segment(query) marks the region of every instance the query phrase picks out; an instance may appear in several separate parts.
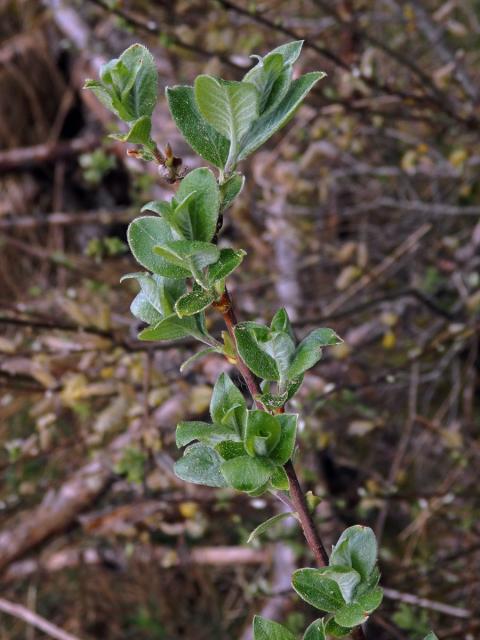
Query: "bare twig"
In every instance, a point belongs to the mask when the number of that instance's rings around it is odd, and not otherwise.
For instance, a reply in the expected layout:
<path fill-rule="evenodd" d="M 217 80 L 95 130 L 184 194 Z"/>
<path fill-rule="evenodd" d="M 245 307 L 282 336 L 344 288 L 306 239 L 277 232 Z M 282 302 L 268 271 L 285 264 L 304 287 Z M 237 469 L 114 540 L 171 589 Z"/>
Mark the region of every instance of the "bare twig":
<path fill-rule="evenodd" d="M 58 640 L 79 640 L 79 638 L 61 629 L 44 618 L 22 605 L 15 603 L 13 603 L 3 598 L 0 598 L 0 611 L 9 615 L 13 616 L 22 620 L 28 624 L 38 629 L 47 635 Z"/>

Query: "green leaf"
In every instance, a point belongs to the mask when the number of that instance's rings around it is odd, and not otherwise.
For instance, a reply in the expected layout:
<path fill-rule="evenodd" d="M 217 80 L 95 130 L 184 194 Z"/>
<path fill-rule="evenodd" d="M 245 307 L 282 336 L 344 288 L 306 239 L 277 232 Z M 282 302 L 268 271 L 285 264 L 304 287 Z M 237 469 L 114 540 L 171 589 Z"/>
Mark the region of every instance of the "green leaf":
<path fill-rule="evenodd" d="M 272 319 L 270 327 L 273 331 L 287 333 L 293 341 L 295 339 L 293 329 L 290 322 L 287 312 L 285 308 L 280 308 L 275 314 Z"/>
<path fill-rule="evenodd" d="M 295 640 L 294 636 L 288 629 L 276 622 L 272 621 L 260 616 L 256 615 L 253 621 L 253 636 L 254 640 Z"/>
<path fill-rule="evenodd" d="M 169 226 L 165 220 L 154 216 L 144 216 L 136 219 L 129 225 L 127 233 L 128 242 L 131 250 L 136 260 L 142 265 L 154 273 L 171 278 L 183 278 L 190 277 L 191 274 L 189 270 L 181 266 L 171 264 L 162 257 L 154 252 L 154 247 L 161 243 L 166 243 L 174 240 L 173 234 Z"/>
<path fill-rule="evenodd" d="M 338 541 L 334 547 L 330 559 L 330 565 L 341 565 L 351 567 L 359 573 L 363 581 L 368 579 L 375 567 L 377 556 L 377 544 L 375 535 L 372 529 L 361 525 L 355 525 L 346 529 L 341 535 Z"/>
<path fill-rule="evenodd" d="M 313 331 L 302 340 L 296 349 L 292 362 L 288 371 L 288 375 L 289 379 L 297 378 L 307 370 L 314 366 L 320 359 L 322 354 L 322 347 L 340 344 L 342 341 L 332 329 L 322 328 Z"/>
<path fill-rule="evenodd" d="M 350 628 L 343 627 L 339 625 L 335 622 L 334 618 L 331 618 L 327 621 L 325 629 L 328 636 L 332 636 L 336 638 L 339 637 L 343 637 L 351 632 Z"/>
<path fill-rule="evenodd" d="M 247 157 L 287 123 L 308 93 L 317 81 L 321 79 L 325 74 L 318 72 L 310 72 L 293 81 L 288 91 L 279 104 L 273 109 L 267 112 L 256 120 L 240 142 L 240 152 L 238 156 L 238 161 Z"/>
<path fill-rule="evenodd" d="M 191 364 L 208 354 L 212 353 L 216 353 L 223 354 L 221 347 L 206 347 L 208 348 L 202 349 L 191 356 L 184 361 L 180 367 L 180 372 L 184 372 Z"/>
<path fill-rule="evenodd" d="M 216 131 L 201 115 L 196 104 L 193 87 L 187 86 L 176 86 L 167 88 L 166 93 L 170 111 L 177 127 L 189 145 L 203 158 L 217 167 L 223 168 L 226 162 L 230 145 L 228 139 Z"/>
<path fill-rule="evenodd" d="M 279 408 L 284 406 L 288 398 L 287 391 L 282 394 L 273 394 L 269 392 L 266 392 L 255 397 L 269 410 Z"/>
<path fill-rule="evenodd" d="M 338 610 L 335 614 L 334 618 L 336 623 L 342 627 L 354 627 L 362 624 L 368 619 L 368 614 L 363 609 L 360 604 L 354 602 L 349 604 L 348 604 Z"/>
<path fill-rule="evenodd" d="M 217 247 L 209 242 L 185 240 L 172 240 L 154 247 L 155 254 L 162 256 L 171 264 L 186 269 L 191 269 L 193 267 L 197 269 L 201 269 L 217 261 L 220 257 L 220 253 Z"/>
<path fill-rule="evenodd" d="M 426 636 L 425 636 L 424 640 L 438 640 L 438 638 L 434 632 L 432 631 Z"/>
<path fill-rule="evenodd" d="M 273 526 L 278 523 L 290 517 L 295 517 L 295 512 L 282 512 L 271 517 L 256 527 L 250 534 L 247 540 L 247 543 L 251 543 L 255 539 L 264 533 Z"/>
<path fill-rule="evenodd" d="M 318 619 L 311 623 L 311 624 L 307 629 L 303 637 L 303 640 L 326 640 L 326 633 L 325 624 L 323 619 Z"/>
<path fill-rule="evenodd" d="M 220 210 L 222 212 L 226 210 L 240 193 L 242 191 L 245 181 L 245 176 L 238 173 L 234 173 L 224 182 L 219 186 L 221 199 Z"/>
<path fill-rule="evenodd" d="M 335 565 L 335 566 L 324 567 L 318 570 L 322 576 L 335 581 L 338 585 L 346 603 L 349 603 L 353 601 L 356 588 L 361 579 L 360 575 L 353 569 L 349 567 L 344 567 Z"/>
<path fill-rule="evenodd" d="M 236 426 L 236 421 L 230 412 L 232 408 L 242 407 L 246 410 L 246 403 L 245 398 L 226 373 L 221 373 L 214 386 L 210 403 L 210 412 L 213 422 L 220 424 L 227 424 L 234 427 Z"/>
<path fill-rule="evenodd" d="M 127 122 L 132 122 L 144 116 L 151 117 L 157 101 L 158 93 L 158 76 L 154 59 L 150 53 L 143 45 L 134 44 L 122 53 L 120 58 L 111 60 L 100 69 L 100 82 L 87 80 L 84 87 L 92 90 L 101 102 L 121 119 Z"/>
<path fill-rule="evenodd" d="M 222 461 L 217 452 L 204 444 L 196 443 L 186 449 L 183 457 L 175 463 L 174 468 L 175 474 L 181 479 L 185 481 L 212 487 L 226 487 L 227 484 L 220 470 Z"/>
<path fill-rule="evenodd" d="M 151 136 L 151 127 L 152 125 L 150 116 L 143 116 L 133 122 L 128 133 L 124 135 L 120 134 L 110 134 L 109 137 L 123 142 L 148 145 L 152 143 Z"/>
<path fill-rule="evenodd" d="M 132 315 L 149 324 L 156 324 L 162 320 L 162 315 L 149 301 L 145 294 L 141 290 L 133 300 L 130 306 L 130 310 Z"/>
<path fill-rule="evenodd" d="M 265 380 L 278 380 L 280 376 L 277 365 L 272 356 L 265 352 L 260 342 L 260 338 L 268 339 L 269 333 L 268 327 L 256 326 L 252 323 L 239 323 L 235 328 L 235 336 L 239 353 L 241 357 L 254 374 Z"/>
<path fill-rule="evenodd" d="M 281 54 L 284 60 L 285 64 L 289 65 L 293 65 L 297 60 L 300 55 L 304 41 L 302 40 L 297 40 L 281 45 L 270 52 L 270 54 Z"/>
<path fill-rule="evenodd" d="M 152 307 L 163 316 L 171 315 L 173 313 L 176 300 L 185 292 L 185 284 L 182 280 L 168 278 L 150 273 L 135 273 L 133 274 L 127 274 L 121 278 L 121 282 L 130 278 L 135 278 L 139 283 L 141 288 L 141 292 Z"/>
<path fill-rule="evenodd" d="M 195 315 L 209 306 L 215 299 L 215 293 L 201 289 L 197 289 L 186 293 L 178 299 L 175 305 L 175 310 L 179 318 Z"/>
<path fill-rule="evenodd" d="M 259 111 L 260 115 L 264 111 L 273 88 L 279 78 L 284 70 L 284 59 L 282 55 L 278 53 L 271 53 L 263 58 L 259 58 L 258 64 L 244 75 L 243 81 L 252 83 L 256 87 L 259 97 Z"/>
<path fill-rule="evenodd" d="M 236 433 L 230 428 L 226 426 L 218 424 L 214 424 L 198 421 L 191 421 L 187 422 L 180 422 L 177 427 L 176 432 L 176 443 L 177 447 L 183 447 L 196 440 L 212 446 L 226 440 L 233 440 L 237 439 Z"/>
<path fill-rule="evenodd" d="M 266 484 L 270 479 L 272 472 L 272 466 L 267 460 L 260 458 L 253 458 L 247 455 L 231 459 L 224 462 L 221 467 L 221 470 L 225 479 L 230 486 L 240 491 L 252 492 Z"/>
<path fill-rule="evenodd" d="M 244 443 L 247 453 L 251 456 L 267 456 L 274 450 L 280 439 L 281 435 L 281 426 L 279 421 L 269 414 L 263 411 L 256 410 L 248 411 L 247 423 Z"/>
<path fill-rule="evenodd" d="M 139 340 L 150 341 L 175 340 L 185 338 L 191 336 L 203 341 L 206 336 L 201 331 L 195 319 L 191 318 L 180 318 L 175 313 L 165 317 L 159 322 L 141 331 L 138 335 Z"/>
<path fill-rule="evenodd" d="M 284 465 L 292 457 L 295 445 L 298 414 L 283 414 L 275 415 L 275 420 L 280 426 L 280 438 L 274 449 L 270 453 L 268 457 L 278 465 Z"/>
<path fill-rule="evenodd" d="M 210 124 L 222 135 L 230 141 L 229 155 L 225 167 L 228 171 L 234 167 L 239 150 L 238 143 L 247 132 L 254 121 L 258 116 L 258 94 L 254 85 L 250 83 L 220 80 L 208 75 L 201 75 L 196 78 L 194 88 L 196 102 L 200 112 L 205 120 Z"/>
<path fill-rule="evenodd" d="M 218 452 L 224 460 L 229 460 L 240 456 L 244 456 L 245 452 L 243 444 L 244 443 L 231 441 L 226 440 L 219 443 L 215 447 Z"/>
<path fill-rule="evenodd" d="M 379 607 L 383 599 L 383 591 L 381 587 L 377 587 L 362 595 L 357 597 L 356 599 L 365 612 L 369 613 L 369 614 Z"/>
<path fill-rule="evenodd" d="M 288 477 L 284 468 L 280 466 L 275 466 L 270 482 L 274 488 L 283 491 L 289 491 L 289 481 Z"/>
<path fill-rule="evenodd" d="M 279 378 L 280 388 L 282 391 L 289 375 L 289 367 L 295 352 L 295 345 L 291 337 L 286 333 L 274 331 L 269 334 L 269 339 L 260 344 L 265 352 L 269 354 L 274 360 L 279 373 Z M 298 376 L 290 376 L 294 377 Z"/>
<path fill-rule="evenodd" d="M 220 191 L 213 173 L 208 169 L 204 167 L 191 171 L 181 182 L 176 195 L 175 200 L 183 205 L 175 212 L 178 217 L 181 213 L 188 216 L 189 226 L 189 232 L 184 234 L 187 239 L 210 242 L 215 233 L 220 205 Z M 188 197 L 194 192 L 194 197 Z"/>
<path fill-rule="evenodd" d="M 215 284 L 215 283 L 224 279 L 234 271 L 241 263 L 246 253 L 244 250 L 234 250 L 230 248 L 220 249 L 220 256 L 217 262 L 209 266 L 208 273 L 208 280 L 211 286 Z"/>
<path fill-rule="evenodd" d="M 313 606 L 321 610 L 328 612 L 335 612 L 345 605 L 345 602 L 338 584 L 333 580 L 325 577 L 320 569 L 304 568 L 294 572 L 292 578 L 292 586 L 301 598 Z"/>

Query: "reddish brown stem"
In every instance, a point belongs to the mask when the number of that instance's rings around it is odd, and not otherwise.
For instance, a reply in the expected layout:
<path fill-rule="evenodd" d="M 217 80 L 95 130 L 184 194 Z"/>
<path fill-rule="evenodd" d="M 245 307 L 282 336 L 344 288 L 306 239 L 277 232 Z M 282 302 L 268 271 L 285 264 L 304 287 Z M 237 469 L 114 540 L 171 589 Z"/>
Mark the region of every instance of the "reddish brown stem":
<path fill-rule="evenodd" d="M 308 506 L 301 486 L 292 462 L 290 461 L 284 466 L 289 480 L 290 493 L 292 504 L 299 518 L 304 535 L 308 545 L 312 552 L 319 567 L 328 566 L 329 556 L 317 530 Z M 261 389 L 258 380 L 243 361 L 237 350 L 234 328 L 238 322 L 229 292 L 226 288 L 224 293 L 219 301 L 215 302 L 213 306 L 222 314 L 228 333 L 236 351 L 236 365 L 243 378 L 256 405 L 261 411 L 266 409 L 258 399 Z M 367 640 L 361 626 L 352 631 L 351 636 L 354 640 Z"/>

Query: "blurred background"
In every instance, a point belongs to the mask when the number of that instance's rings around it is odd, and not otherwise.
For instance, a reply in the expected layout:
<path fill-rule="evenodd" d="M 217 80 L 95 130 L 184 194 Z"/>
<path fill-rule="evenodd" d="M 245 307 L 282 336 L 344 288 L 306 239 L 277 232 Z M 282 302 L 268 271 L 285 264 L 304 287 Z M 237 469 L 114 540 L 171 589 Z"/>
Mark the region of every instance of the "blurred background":
<path fill-rule="evenodd" d="M 292 569 L 312 563 L 297 525 L 281 525 L 253 544 L 245 544 L 251 530 L 279 508 L 268 495 L 260 499 L 183 484 L 173 474 L 175 422 L 206 417 L 214 378 L 230 365 L 211 355 L 180 376 L 178 366 L 197 349 L 193 344 L 150 344 L 137 341 L 138 325 L 128 310 L 136 285 L 118 282 L 122 273 L 137 270 L 125 244 L 126 227 L 146 201 L 167 196 L 171 189 L 151 166 L 127 157 L 125 148 L 106 137 L 118 124 L 82 86 L 86 77 L 97 77 L 100 65 L 137 40 L 149 46 L 157 59 L 160 85 L 189 83 L 201 72 L 239 80 L 251 64 L 249 57 L 291 40 L 305 39 L 300 71 L 319 69 L 328 72 L 289 126 L 243 166 L 247 186 L 225 222 L 224 241 L 249 253 L 230 284 L 242 319 L 269 319 L 279 306 L 287 306 L 299 337 L 315 326 L 331 326 L 346 340 L 311 371 L 293 408 L 303 420 L 298 463 L 306 487 L 322 499 L 315 516 L 329 546 L 345 526 L 361 521 L 374 527 L 380 540 L 384 604 L 369 622 L 369 638 L 417 640 L 433 627 L 441 640 L 480 638 L 479 352 L 480 292 L 480 4 L 467 0 L 273 0 L 266 2 L 215 0 L 0 0 L 0 626 L 0 640 L 38 640 L 46 636 L 24 620 L 33 611 L 65 631 L 62 640 L 106 640 L 247 639 L 254 612 L 277 618 L 298 634 L 316 615 L 288 591 Z M 178 136 L 162 98 L 155 114 L 155 138 L 162 147 L 168 141 L 190 169 L 200 161 Z M 217 317 L 208 315 L 213 333 L 222 330 Z"/>

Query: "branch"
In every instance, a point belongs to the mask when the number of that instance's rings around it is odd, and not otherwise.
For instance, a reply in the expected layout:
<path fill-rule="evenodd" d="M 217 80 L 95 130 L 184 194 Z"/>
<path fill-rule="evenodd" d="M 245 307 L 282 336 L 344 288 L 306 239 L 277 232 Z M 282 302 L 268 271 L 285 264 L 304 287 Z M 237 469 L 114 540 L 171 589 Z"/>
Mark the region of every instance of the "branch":
<path fill-rule="evenodd" d="M 3 598 L 0 598 L 0 611 L 20 619 L 27 623 L 27 624 L 36 628 L 53 638 L 57 640 L 79 640 L 78 637 L 64 631 L 44 618 L 22 605 L 11 602 Z"/>

